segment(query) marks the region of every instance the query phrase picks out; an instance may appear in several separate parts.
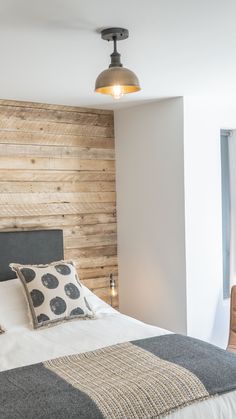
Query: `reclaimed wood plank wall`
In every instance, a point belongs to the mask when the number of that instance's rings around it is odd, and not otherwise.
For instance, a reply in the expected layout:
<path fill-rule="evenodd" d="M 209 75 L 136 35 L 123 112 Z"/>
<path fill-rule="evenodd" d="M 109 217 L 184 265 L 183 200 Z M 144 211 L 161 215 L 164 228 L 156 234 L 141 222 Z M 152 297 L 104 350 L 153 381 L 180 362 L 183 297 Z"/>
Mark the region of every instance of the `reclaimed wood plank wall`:
<path fill-rule="evenodd" d="M 65 258 L 75 260 L 82 282 L 106 302 L 110 303 L 109 274 L 112 273 L 116 279 L 118 274 L 117 261 L 115 171 L 114 128 L 112 111 L 12 101 L 0 100 L 0 231 L 8 231 L 62 228 L 64 235 Z M 118 307 L 118 296 L 112 304 Z"/>

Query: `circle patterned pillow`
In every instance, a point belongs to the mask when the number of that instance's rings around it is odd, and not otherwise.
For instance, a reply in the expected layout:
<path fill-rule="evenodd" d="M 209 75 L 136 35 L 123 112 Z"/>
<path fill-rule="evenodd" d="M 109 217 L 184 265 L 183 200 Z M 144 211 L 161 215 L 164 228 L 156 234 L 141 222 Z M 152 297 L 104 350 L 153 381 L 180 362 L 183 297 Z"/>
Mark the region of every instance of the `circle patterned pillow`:
<path fill-rule="evenodd" d="M 73 262 L 64 261 L 60 261 L 45 265 L 30 265 L 10 264 L 11 269 L 16 272 L 24 287 L 29 306 L 34 328 L 36 329 L 45 326 L 56 324 L 66 320 L 70 320 L 76 318 L 93 318 L 93 313 L 86 299 Z"/>

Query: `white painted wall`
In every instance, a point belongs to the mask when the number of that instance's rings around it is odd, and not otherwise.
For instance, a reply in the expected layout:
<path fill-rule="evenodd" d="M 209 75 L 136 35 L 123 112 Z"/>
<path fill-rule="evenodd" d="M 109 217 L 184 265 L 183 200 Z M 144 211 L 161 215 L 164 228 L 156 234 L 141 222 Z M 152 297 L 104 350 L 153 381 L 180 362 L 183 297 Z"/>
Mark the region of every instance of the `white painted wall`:
<path fill-rule="evenodd" d="M 188 334 L 224 347 L 227 343 L 229 323 L 229 300 L 223 300 L 222 225 L 221 190 L 220 128 L 236 129 L 236 103 L 222 98 L 186 97 L 183 99 L 172 99 L 117 111 L 115 115 L 117 174 L 119 267 L 120 271 L 120 305 L 123 312 L 148 322 L 179 332 L 187 332 Z"/>
<path fill-rule="evenodd" d="M 236 128 L 236 104 L 222 98 L 184 97 L 184 156 L 185 164 L 185 214 L 186 248 L 187 296 L 187 316 L 188 334 L 224 347 L 227 343 L 229 322 L 229 300 L 223 300 L 222 278 L 223 274 L 222 251 L 222 229 L 221 182 L 220 128 Z"/>
<path fill-rule="evenodd" d="M 232 129 L 229 139 L 228 143 L 229 151 L 229 164 L 230 168 L 229 172 L 230 194 L 230 203 L 231 211 L 230 228 L 231 232 L 230 237 L 230 285 L 232 286 L 236 284 L 236 187 L 235 189 L 236 181 L 236 131 Z"/>
<path fill-rule="evenodd" d="M 115 112 L 115 126 L 117 181 L 118 237 L 118 242 L 120 290 L 120 308 L 122 312 L 148 322 L 178 332 L 186 333 L 186 289 L 185 256 L 184 211 L 184 170 L 183 147 L 183 100 L 179 98 L 146 104 L 126 109 L 122 109 Z"/>

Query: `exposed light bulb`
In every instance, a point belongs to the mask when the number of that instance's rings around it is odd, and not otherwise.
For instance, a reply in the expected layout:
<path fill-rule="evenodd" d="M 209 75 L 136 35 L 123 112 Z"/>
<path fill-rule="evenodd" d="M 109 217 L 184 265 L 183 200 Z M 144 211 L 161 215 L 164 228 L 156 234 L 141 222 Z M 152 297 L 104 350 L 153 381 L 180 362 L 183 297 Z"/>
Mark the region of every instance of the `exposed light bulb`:
<path fill-rule="evenodd" d="M 116 281 L 113 277 L 113 275 L 111 272 L 110 277 L 110 290 L 111 302 L 111 306 L 113 302 L 113 298 L 115 298 L 118 294 L 116 286 Z"/>
<path fill-rule="evenodd" d="M 123 96 L 122 87 L 119 85 L 116 85 L 112 86 L 112 95 L 114 99 L 119 99 Z"/>
<path fill-rule="evenodd" d="M 111 288 L 111 297 L 113 298 L 117 296 L 117 290 L 115 286 L 114 286 L 112 287 Z"/>

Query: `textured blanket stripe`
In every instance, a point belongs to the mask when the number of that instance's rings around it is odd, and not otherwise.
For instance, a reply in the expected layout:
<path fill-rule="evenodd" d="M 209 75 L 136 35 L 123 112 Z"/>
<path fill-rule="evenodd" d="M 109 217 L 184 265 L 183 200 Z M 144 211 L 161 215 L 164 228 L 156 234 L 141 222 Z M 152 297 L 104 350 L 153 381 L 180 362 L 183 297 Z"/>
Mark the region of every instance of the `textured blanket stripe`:
<path fill-rule="evenodd" d="M 125 343 L 77 355 L 68 356 L 45 362 L 44 366 L 55 373 L 74 387 L 87 394 L 96 404 L 106 419 L 127 418 L 131 419 L 138 418 L 150 418 L 159 417 L 199 400 L 207 399 L 210 395 L 203 384 L 193 373 L 182 367 L 171 362 L 163 360 L 149 352 L 130 343 Z"/>

